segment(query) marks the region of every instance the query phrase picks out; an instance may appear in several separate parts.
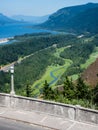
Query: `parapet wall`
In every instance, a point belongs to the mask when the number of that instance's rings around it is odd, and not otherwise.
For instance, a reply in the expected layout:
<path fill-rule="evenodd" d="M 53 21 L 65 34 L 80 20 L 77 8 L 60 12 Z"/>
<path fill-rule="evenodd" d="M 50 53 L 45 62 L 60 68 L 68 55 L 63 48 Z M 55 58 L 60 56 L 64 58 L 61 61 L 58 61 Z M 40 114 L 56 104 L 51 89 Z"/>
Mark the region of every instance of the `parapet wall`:
<path fill-rule="evenodd" d="M 42 113 L 50 114 L 52 115 L 61 117 L 66 118 L 73 120 L 84 122 L 93 123 L 98 124 L 98 111 L 90 109 L 88 109 L 78 106 L 78 105 L 76 106 L 64 104 L 48 101 L 35 99 L 29 98 L 18 96 L 12 96 L 8 94 L 0 94 L 0 107 L 10 107 L 14 109 L 24 110 L 31 111 L 44 112 Z"/>

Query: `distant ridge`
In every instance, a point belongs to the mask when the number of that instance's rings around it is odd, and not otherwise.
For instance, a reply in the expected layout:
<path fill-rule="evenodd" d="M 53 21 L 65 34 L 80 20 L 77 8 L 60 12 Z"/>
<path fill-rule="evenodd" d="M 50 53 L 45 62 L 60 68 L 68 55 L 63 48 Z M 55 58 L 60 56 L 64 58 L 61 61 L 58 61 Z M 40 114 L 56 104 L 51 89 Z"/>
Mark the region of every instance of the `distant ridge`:
<path fill-rule="evenodd" d="M 98 3 L 88 3 L 88 4 L 76 6 L 74 6 L 63 8 L 59 10 L 55 13 L 51 15 L 50 15 L 49 19 L 44 23 L 40 25 L 39 26 L 43 28 L 55 30 L 71 32 L 80 33 L 84 33 L 84 32 L 88 33 L 88 32 L 92 33 L 93 32 L 97 33 L 98 31 L 98 29 L 96 27 L 98 26 L 97 22 L 98 24 Z"/>
<path fill-rule="evenodd" d="M 0 14 L 0 25 L 8 24 L 11 23 L 15 23 L 19 21 L 17 21 L 12 19 L 6 16 L 1 13 Z"/>
<path fill-rule="evenodd" d="M 48 20 L 49 16 L 50 15 L 40 16 L 32 16 L 18 15 L 13 15 L 15 16 L 10 17 L 15 20 L 29 22 L 36 23 L 39 24 L 37 23 L 42 23 Z"/>

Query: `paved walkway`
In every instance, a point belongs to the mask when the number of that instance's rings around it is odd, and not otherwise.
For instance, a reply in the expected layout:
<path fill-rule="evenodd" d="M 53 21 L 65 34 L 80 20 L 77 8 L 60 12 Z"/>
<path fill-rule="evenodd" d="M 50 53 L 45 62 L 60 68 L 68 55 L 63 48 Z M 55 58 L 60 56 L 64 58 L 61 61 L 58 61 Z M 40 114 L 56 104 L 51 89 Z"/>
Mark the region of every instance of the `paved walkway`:
<path fill-rule="evenodd" d="M 64 118 L 55 117 L 47 114 L 34 111 L 30 112 L 31 111 L 25 111 L 12 109 L 10 108 L 0 107 L 0 118 L 5 118 L 18 121 L 21 121 L 25 123 L 29 123 L 31 125 L 38 125 L 46 128 L 50 130 L 98 130 L 98 125 L 92 124 L 88 124 L 75 121 L 66 119 Z"/>

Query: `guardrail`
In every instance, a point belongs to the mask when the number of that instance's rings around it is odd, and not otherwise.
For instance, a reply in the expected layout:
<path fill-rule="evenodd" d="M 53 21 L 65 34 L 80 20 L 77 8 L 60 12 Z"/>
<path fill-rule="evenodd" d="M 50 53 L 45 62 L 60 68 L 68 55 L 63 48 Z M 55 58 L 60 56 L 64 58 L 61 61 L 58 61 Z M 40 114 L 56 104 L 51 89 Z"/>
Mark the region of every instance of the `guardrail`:
<path fill-rule="evenodd" d="M 31 111 L 37 111 L 43 113 L 41 112 L 48 114 L 50 114 L 54 116 L 58 116 L 63 118 L 67 118 L 71 120 L 74 120 L 82 122 L 93 123 L 98 124 L 98 111 L 96 110 L 89 109 L 78 106 L 80 105 L 73 106 L 75 105 L 71 105 L 59 103 L 48 101 L 36 99 L 24 97 L 15 95 L 16 96 L 14 96 L 7 94 L 0 94 L 0 107 L 10 107 L 14 109 L 24 110 Z"/>

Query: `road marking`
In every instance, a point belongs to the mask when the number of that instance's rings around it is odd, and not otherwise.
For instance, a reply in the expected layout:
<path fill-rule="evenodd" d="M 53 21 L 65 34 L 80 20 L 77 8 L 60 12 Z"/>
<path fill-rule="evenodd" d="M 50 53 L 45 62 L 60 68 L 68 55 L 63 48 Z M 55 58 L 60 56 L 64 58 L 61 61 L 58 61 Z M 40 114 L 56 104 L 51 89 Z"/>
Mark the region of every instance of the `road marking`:
<path fill-rule="evenodd" d="M 3 112 L 1 112 L 0 115 L 4 114 L 5 113 L 7 112 L 5 111 Z"/>
<path fill-rule="evenodd" d="M 96 127 L 97 126 L 98 128 L 98 124 L 92 123 L 91 124 L 88 122 L 89 123 L 83 122 L 74 121 L 78 124 L 80 124 L 88 126 L 92 126 Z"/>
<path fill-rule="evenodd" d="M 40 122 L 42 123 L 43 122 L 48 118 L 46 117 L 44 117 Z"/>
<path fill-rule="evenodd" d="M 69 130 L 77 123 L 75 122 L 67 129 L 65 130 Z"/>
<path fill-rule="evenodd" d="M 0 115 L 7 113 L 9 109 L 5 109 L 4 111 L 0 112 Z M 2 110 L 1 108 L 0 111 Z"/>

